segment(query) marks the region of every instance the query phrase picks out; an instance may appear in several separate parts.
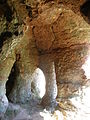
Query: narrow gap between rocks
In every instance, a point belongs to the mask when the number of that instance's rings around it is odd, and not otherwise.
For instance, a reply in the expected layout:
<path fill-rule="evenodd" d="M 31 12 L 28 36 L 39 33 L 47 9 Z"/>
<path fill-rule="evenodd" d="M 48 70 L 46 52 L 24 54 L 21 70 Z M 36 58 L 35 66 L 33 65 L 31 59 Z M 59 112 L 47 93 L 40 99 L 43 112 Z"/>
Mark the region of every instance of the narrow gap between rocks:
<path fill-rule="evenodd" d="M 14 63 L 13 68 L 12 66 L 11 72 L 8 78 L 8 81 L 6 83 L 6 95 L 8 99 L 9 100 L 10 100 L 9 97 L 9 95 L 13 88 L 15 84 L 16 74 L 17 76 L 17 70 L 15 64 L 17 63 Z"/>

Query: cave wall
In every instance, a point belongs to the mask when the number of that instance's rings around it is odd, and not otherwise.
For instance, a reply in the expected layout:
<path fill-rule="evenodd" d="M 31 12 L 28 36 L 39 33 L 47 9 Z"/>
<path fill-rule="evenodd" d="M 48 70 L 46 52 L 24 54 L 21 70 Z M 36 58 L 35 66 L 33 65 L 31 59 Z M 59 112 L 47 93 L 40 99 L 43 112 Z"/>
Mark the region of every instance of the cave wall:
<path fill-rule="evenodd" d="M 66 49 L 60 53 L 60 57 L 61 55 L 62 57 L 56 59 L 55 62 L 56 71 L 58 90 L 58 94 L 57 98 L 64 99 L 72 98 L 73 97 L 78 95 L 77 92 L 80 88 L 86 84 L 88 79 L 83 68 L 82 67 L 85 63 L 85 62 L 89 56 L 90 55 L 89 51 L 90 53 L 89 45 L 87 48 L 87 45 L 83 45 L 83 46 L 76 47 L 72 47 L 72 49 Z"/>
<path fill-rule="evenodd" d="M 33 80 L 33 74 L 38 67 L 40 67 L 44 74 L 46 79 L 46 91 L 45 95 L 42 99 L 43 106 L 50 105 L 55 100 L 57 94 L 57 98 L 65 98 L 72 97 L 77 90 L 82 86 L 85 85 L 87 79 L 85 75 L 85 71 L 81 68 L 84 63 L 89 55 L 90 33 L 89 16 L 85 14 L 83 6 L 86 0 L 75 0 L 77 1 L 69 0 L 65 0 L 61 1 L 57 0 L 40 0 L 36 1 L 32 0 L 9 0 L 5 1 L 1 0 L 0 5 L 0 60 L 0 113 L 5 113 L 6 109 L 8 105 L 8 101 L 6 97 L 6 90 L 5 86 L 9 76 L 15 62 L 16 72 L 15 84 L 9 96 L 8 96 L 11 101 L 16 103 L 17 102 L 25 102 L 31 99 L 31 83 Z M 3 105 L 3 100 L 7 103 Z M 58 93 L 56 93 L 58 87 Z M 47 99 L 47 103 L 45 102 Z"/>
<path fill-rule="evenodd" d="M 0 63 L 0 116 L 4 113 L 5 113 L 6 110 L 8 106 L 8 101 L 6 95 L 6 83 L 8 79 L 8 77 L 10 73 L 12 67 L 15 61 L 15 58 L 11 58 L 11 56 L 9 56 L 9 57 L 5 59 L 1 62 Z"/>

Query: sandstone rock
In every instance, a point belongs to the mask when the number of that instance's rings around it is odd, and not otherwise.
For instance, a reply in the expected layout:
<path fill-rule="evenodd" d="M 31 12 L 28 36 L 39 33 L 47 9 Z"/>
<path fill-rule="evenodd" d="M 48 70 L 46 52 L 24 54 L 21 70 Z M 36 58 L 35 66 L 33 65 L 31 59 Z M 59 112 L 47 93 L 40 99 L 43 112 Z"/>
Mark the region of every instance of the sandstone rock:
<path fill-rule="evenodd" d="M 35 71 L 38 68 L 40 68 L 44 74 L 46 81 L 46 91 L 45 95 L 42 99 L 42 105 L 45 107 L 51 105 L 51 108 L 56 102 L 56 96 L 59 101 L 59 105 L 64 109 L 66 105 L 70 110 L 70 103 L 64 104 L 60 104 L 61 100 L 65 102 L 69 99 L 78 96 L 78 90 L 84 86 L 85 86 L 88 80 L 89 76 L 86 75 L 86 68 L 84 68 L 87 60 L 90 55 L 90 32 L 89 17 L 90 19 L 89 13 L 89 7 L 84 5 L 90 2 L 85 0 L 75 0 L 77 1 L 71 0 L 33 0 L 1 0 L 0 3 L 0 100 L 1 98 L 0 105 L 0 110 L 1 114 L 5 112 L 7 108 L 8 104 L 8 100 L 7 100 L 6 96 L 13 102 L 25 103 L 31 99 L 32 99 L 32 88 L 37 94 L 37 100 L 40 92 L 36 83 L 38 78 Z M 10 86 L 6 87 L 6 81 L 10 82 L 9 79 L 10 74 L 13 68 L 14 65 L 14 70 L 13 75 L 15 76 L 13 80 L 14 82 L 13 88 L 9 91 L 8 95 L 6 94 L 8 87 Z M 31 84 L 34 83 L 33 87 Z M 88 12 L 88 14 L 84 13 Z M 88 9 L 87 12 L 86 8 Z"/>

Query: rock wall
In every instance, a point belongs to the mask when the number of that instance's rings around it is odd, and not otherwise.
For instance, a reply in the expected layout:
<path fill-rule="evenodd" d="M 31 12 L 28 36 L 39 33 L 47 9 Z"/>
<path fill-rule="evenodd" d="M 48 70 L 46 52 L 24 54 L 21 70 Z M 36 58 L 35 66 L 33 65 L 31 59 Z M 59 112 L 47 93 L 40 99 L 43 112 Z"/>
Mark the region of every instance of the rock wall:
<path fill-rule="evenodd" d="M 8 106 L 8 101 L 6 95 L 6 83 L 8 79 L 8 77 L 10 73 L 12 67 L 15 61 L 15 57 L 14 59 L 13 54 L 11 58 L 10 54 L 7 58 L 4 58 L 4 60 L 0 61 L 0 116 L 4 113 L 5 113 L 6 110 Z"/>
<path fill-rule="evenodd" d="M 87 6 L 88 5 L 84 6 L 86 1 L 84 0 L 65 0 L 61 1 L 57 0 L 13 0 L 1 0 L 0 3 L 0 114 L 5 113 L 8 105 L 8 101 L 6 97 L 6 83 L 9 77 L 13 65 L 15 65 L 15 83 L 13 88 L 8 97 L 12 102 L 26 102 L 32 98 L 31 88 L 31 84 L 34 78 L 33 74 L 38 67 L 42 70 L 45 76 L 46 80 L 46 91 L 45 95 L 42 99 L 42 104 L 44 107 L 50 105 L 55 102 L 56 96 L 60 99 L 67 99 L 74 96 L 76 92 L 81 86 L 85 85 L 88 79 L 85 75 L 85 69 L 82 68 L 90 54 L 90 40 L 89 10 L 89 6 L 86 11 Z M 85 11 L 89 12 L 87 15 Z M 58 93 L 56 92 L 58 87 Z M 87 3 L 90 4 L 90 2 Z"/>
<path fill-rule="evenodd" d="M 77 96 L 77 92 L 81 86 L 82 87 L 87 81 L 87 75 L 86 77 L 85 72 L 82 67 L 85 63 L 85 62 L 89 56 L 90 53 L 88 52 L 90 51 L 89 46 L 85 45 L 77 47 L 72 47 L 72 49 L 66 49 L 60 53 L 60 55 L 61 57 L 56 59 L 55 63 L 56 69 L 57 82 L 58 88 L 58 95 L 57 97 L 61 99 L 66 99 L 72 97 Z"/>

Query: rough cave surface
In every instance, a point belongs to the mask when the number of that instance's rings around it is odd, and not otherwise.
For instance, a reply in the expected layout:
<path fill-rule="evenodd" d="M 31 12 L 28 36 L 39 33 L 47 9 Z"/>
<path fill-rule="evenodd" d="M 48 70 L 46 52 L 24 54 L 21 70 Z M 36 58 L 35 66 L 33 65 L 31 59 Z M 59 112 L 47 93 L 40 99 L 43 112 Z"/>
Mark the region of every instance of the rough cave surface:
<path fill-rule="evenodd" d="M 90 0 L 0 0 L 0 120 L 44 120 L 46 117 L 46 120 L 76 120 L 83 119 L 89 120 L 90 116 L 90 105 L 89 100 L 90 81 L 90 45 Z M 84 109 L 84 111 L 81 110 Z"/>

